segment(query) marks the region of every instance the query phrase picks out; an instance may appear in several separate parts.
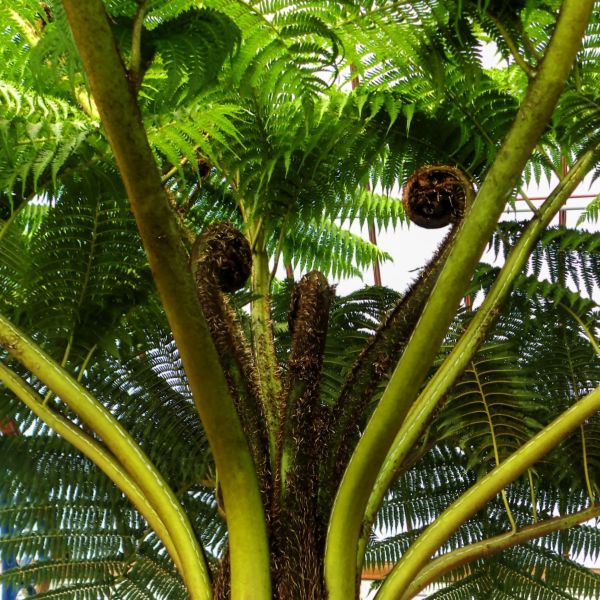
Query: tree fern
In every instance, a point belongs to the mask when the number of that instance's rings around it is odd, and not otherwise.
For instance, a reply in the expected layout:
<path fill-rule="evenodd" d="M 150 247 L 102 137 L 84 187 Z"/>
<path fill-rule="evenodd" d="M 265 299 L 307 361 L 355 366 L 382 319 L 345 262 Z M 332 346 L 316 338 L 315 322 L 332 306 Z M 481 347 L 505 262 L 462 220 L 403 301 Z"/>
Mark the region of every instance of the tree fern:
<path fill-rule="evenodd" d="M 399 296 L 387 289 L 367 289 L 333 301 L 323 354 L 289 358 L 291 280 L 272 284 L 274 266 L 282 262 L 301 271 L 318 269 L 335 278 L 356 274 L 386 255 L 345 228 L 350 223 L 396 227 L 405 217 L 399 201 L 390 195 L 423 163 L 449 163 L 465 170 L 481 188 L 519 109 L 528 82 L 545 81 L 538 67 L 555 24 L 558 0 L 504 2 L 465 0 L 351 2 L 210 0 L 201 7 L 189 0 L 113 0 L 81 6 L 72 0 L 40 7 L 36 0 L 23 0 L 1 10 L 5 81 L 0 89 L 4 121 L 0 122 L 0 222 L 0 308 L 72 374 L 121 425 L 164 475 L 172 510 L 183 508 L 213 570 L 216 596 L 226 597 L 228 583 L 237 584 L 240 568 L 252 583 L 262 577 L 262 597 L 298 597 L 284 586 L 313 583 L 325 597 L 322 568 L 328 515 L 326 480 L 288 489 L 280 447 L 299 445 L 321 453 L 330 414 L 353 364 Z M 544 235 L 505 307 L 494 307 L 492 333 L 479 331 L 470 365 L 399 465 L 370 540 L 366 563 L 378 565 L 403 558 L 411 545 L 460 495 L 555 417 L 574 406 L 600 382 L 592 338 L 598 334 L 596 236 L 561 230 Z M 51 582 L 41 598 L 184 598 L 187 593 L 166 548 L 141 515 L 91 462 L 77 454 L 3 387 L 0 391 L 1 521 L 10 532 L 0 538 L 2 553 L 24 559 L 20 568 L 3 572 L 3 581 L 26 585 Z M 270 457 L 255 469 L 243 438 L 258 439 L 247 423 L 240 429 L 231 372 L 222 372 L 195 295 L 187 257 L 194 238 L 211 222 L 231 220 L 248 240 L 256 263 L 250 287 L 229 298 L 239 312 L 231 312 L 252 348 L 245 371 L 270 380 L 259 391 L 272 415 Z M 562 515 L 577 514 L 597 502 L 598 422 L 591 418 L 439 545 L 438 553 L 445 553 Z M 597 580 L 560 555 L 566 550 L 597 556 L 600 541 L 594 527 L 582 526 L 509 550 L 444 575 L 442 597 L 569 597 L 570 592 L 597 594 Z M 570 80 L 563 64 L 567 93 L 526 165 L 496 184 L 498 212 L 517 178 L 537 180 L 556 171 L 564 154 L 579 164 L 580 151 L 596 143 L 597 10 Z M 3 339 L 2 362 L 44 399 L 44 406 L 101 444 L 112 445 L 110 430 L 100 439 L 74 413 L 49 391 L 43 368 L 35 378 L 17 363 L 14 346 Z M 297 439 L 286 439 L 289 393 L 278 394 L 290 371 L 304 372 L 301 359 L 324 363 L 320 373 L 310 369 L 314 412 L 300 415 Z M 348 427 L 362 443 L 373 429 L 365 424 L 387 383 L 385 375 L 365 393 L 364 407 Z M 150 272 L 107 141 L 111 139 L 153 264 Z M 492 38 L 512 67 L 498 70 L 481 68 L 481 43 Z M 440 364 L 417 336 L 414 370 L 434 377 Z M 94 13 L 104 42 L 98 49 L 76 18 Z M 506 226 L 496 235 L 496 251 L 515 245 L 522 230 Z M 453 345 L 472 314 L 456 312 L 445 345 Z M 486 293 L 495 272 L 481 265 L 471 289 Z M 105 98 L 97 68 L 106 61 L 117 73 Z M 146 150 L 145 170 L 133 179 L 125 169 L 136 152 Z M 116 142 L 124 131 L 144 141 L 124 154 Z M 356 549 L 341 548 L 351 570 L 341 586 L 355 579 Z M 440 319 L 432 318 L 422 337 L 441 339 Z M 128 114 L 129 127 L 115 133 L 110 120 Z M 400 397 L 398 403 L 419 390 L 419 373 Z M 192 595 L 209 596 L 212 582 L 190 588 Z M 227 476 L 244 462 L 245 485 Z M 125 101 L 113 115 L 112 92 L 118 89 Z M 254 510 L 234 510 L 252 492 Z M 453 318 L 443 299 L 435 306 L 448 322 Z M 266 506 L 271 527 L 268 545 L 262 510 Z M 146 219 L 159 206 L 163 212 L 145 229 Z M 79 61 L 94 84 L 94 103 Z M 166 307 L 162 308 L 153 287 L 153 273 Z M 272 573 L 267 545 L 275 550 Z M 400 413 L 390 405 L 388 423 Z M 93 46 L 103 61 L 88 57 Z M 468 219 L 461 231 L 476 229 Z M 239 307 L 249 301 L 250 316 Z M 246 545 L 237 550 L 240 531 Z"/>

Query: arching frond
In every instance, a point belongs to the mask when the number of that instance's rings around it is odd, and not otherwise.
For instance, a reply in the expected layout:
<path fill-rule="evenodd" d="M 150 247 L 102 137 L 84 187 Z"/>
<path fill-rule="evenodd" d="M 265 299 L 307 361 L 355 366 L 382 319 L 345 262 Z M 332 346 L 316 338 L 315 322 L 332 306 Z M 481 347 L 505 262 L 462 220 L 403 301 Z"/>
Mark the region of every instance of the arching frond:
<path fill-rule="evenodd" d="M 489 340 L 478 352 L 453 391 L 452 395 L 437 420 L 438 435 L 449 443 L 455 443 L 469 456 L 469 466 L 485 469 L 485 465 L 495 466 L 517 449 L 541 427 L 540 421 L 542 406 L 534 397 L 530 376 L 519 363 L 514 347 L 502 340 Z"/>

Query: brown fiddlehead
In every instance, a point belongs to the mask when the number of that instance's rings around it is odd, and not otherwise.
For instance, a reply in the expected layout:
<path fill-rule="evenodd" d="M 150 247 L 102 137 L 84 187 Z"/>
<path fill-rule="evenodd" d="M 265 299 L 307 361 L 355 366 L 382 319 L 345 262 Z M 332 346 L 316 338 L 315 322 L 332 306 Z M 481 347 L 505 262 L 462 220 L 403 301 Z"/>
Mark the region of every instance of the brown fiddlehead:
<path fill-rule="evenodd" d="M 472 182 L 459 168 L 442 165 L 422 167 L 409 178 L 404 189 L 403 202 L 406 214 L 417 225 L 427 228 L 438 228 L 453 225 L 436 252 L 364 348 L 346 379 L 337 403 L 330 413 L 330 438 L 327 444 L 327 453 L 322 478 L 327 484 L 321 503 L 321 510 L 327 515 L 332 500 L 359 434 L 359 430 L 369 404 L 379 385 L 389 374 L 391 369 L 398 361 L 413 331 L 447 258 L 464 215 L 473 201 L 475 194 Z"/>
<path fill-rule="evenodd" d="M 263 411 L 260 404 L 254 365 L 249 346 L 226 297 L 226 293 L 236 291 L 244 286 L 250 274 L 251 266 L 251 249 L 244 235 L 231 224 L 226 222 L 219 222 L 208 225 L 193 244 L 191 255 L 191 268 L 196 284 L 197 294 L 221 363 L 231 393 L 254 459 L 264 494 L 270 481 L 267 439 Z"/>

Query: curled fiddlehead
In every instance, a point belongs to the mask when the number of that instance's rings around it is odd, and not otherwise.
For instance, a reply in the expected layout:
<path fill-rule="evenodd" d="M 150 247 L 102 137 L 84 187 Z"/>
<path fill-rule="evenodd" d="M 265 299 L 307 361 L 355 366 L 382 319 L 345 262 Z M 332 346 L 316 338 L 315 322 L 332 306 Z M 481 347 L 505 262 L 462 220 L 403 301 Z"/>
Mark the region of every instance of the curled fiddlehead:
<path fill-rule="evenodd" d="M 407 179 L 403 194 L 403 204 L 405 212 L 412 222 L 419 226 L 430 229 L 444 227 L 450 224 L 456 224 L 461 221 L 467 204 L 472 200 L 473 188 L 471 181 L 459 168 L 442 165 L 424 166 Z"/>
<path fill-rule="evenodd" d="M 248 344 L 225 294 L 243 288 L 250 274 L 252 259 L 251 249 L 244 235 L 229 222 L 218 222 L 207 226 L 193 244 L 190 265 L 196 284 L 197 294 L 219 356 L 233 400 L 251 449 L 263 490 L 268 486 L 269 476 L 268 446 L 262 408 L 260 404 L 253 360 Z"/>
<path fill-rule="evenodd" d="M 358 437 L 359 427 L 369 404 L 379 385 L 399 359 L 412 333 L 449 254 L 458 229 L 475 196 L 473 184 L 466 174 L 456 167 L 441 165 L 429 165 L 418 170 L 407 181 L 403 195 L 403 202 L 407 215 L 417 225 L 427 228 L 439 228 L 451 224 L 451 228 L 436 252 L 367 344 L 359 356 L 344 384 L 337 403 L 330 413 L 331 432 L 322 477 L 328 484 L 322 498 L 321 509 L 326 514 Z"/>

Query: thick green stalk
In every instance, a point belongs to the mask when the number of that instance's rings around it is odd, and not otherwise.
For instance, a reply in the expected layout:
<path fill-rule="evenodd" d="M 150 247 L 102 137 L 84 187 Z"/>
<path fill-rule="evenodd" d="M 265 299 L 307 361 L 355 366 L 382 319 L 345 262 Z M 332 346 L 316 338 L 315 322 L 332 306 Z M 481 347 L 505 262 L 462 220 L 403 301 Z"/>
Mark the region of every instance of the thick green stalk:
<path fill-rule="evenodd" d="M 211 598 L 210 576 L 203 554 L 190 524 L 180 504 L 164 479 L 138 445 L 108 410 L 67 372 L 0 314 L 0 345 L 45 385 L 80 417 L 85 424 L 100 437 L 139 488 L 156 511 L 167 529 L 177 549 L 183 571 L 183 575 L 193 599 L 204 600 Z"/>
<path fill-rule="evenodd" d="M 518 531 L 510 531 L 463 547 L 443 555 L 432 560 L 421 570 L 402 595 L 398 596 L 396 600 L 410 600 L 426 587 L 437 580 L 444 574 L 465 564 L 494 554 L 506 549 L 549 534 L 554 532 L 571 528 L 586 521 L 600 516 L 600 505 L 596 505 L 569 515 L 550 518 L 525 527 Z"/>
<path fill-rule="evenodd" d="M 418 397 L 396 436 L 375 483 L 368 502 L 359 543 L 358 555 L 358 565 L 361 565 L 372 524 L 385 494 L 412 448 L 421 436 L 429 423 L 433 413 L 467 366 L 485 335 L 495 320 L 499 306 L 505 301 L 512 288 L 512 284 L 523 268 L 539 237 L 592 166 L 596 149 L 592 149 L 580 157 L 568 174 L 561 181 L 542 205 L 507 258 L 490 291 L 454 348 Z"/>
<path fill-rule="evenodd" d="M 110 452 L 81 429 L 51 409 L 44 403 L 44 399 L 22 379 L 0 361 L 0 380 L 38 417 L 97 466 L 125 495 L 142 515 L 164 544 L 180 573 L 184 576 L 183 568 L 175 545 L 166 527 L 152 506 L 139 487 Z"/>
<path fill-rule="evenodd" d="M 438 517 L 406 552 L 390 573 L 376 596 L 376 600 L 396 600 L 404 595 L 408 587 L 433 554 L 452 534 L 455 530 L 489 502 L 497 493 L 519 477 L 532 465 L 543 457 L 582 423 L 600 410 L 600 388 L 598 388 L 572 406 L 474 485 Z"/>
<path fill-rule="evenodd" d="M 276 438 L 279 427 L 279 419 L 277 402 L 281 394 L 281 381 L 274 343 L 271 316 L 270 299 L 271 277 L 267 254 L 264 245 L 264 236 L 260 222 L 256 231 L 251 231 L 252 242 L 252 261 L 251 290 L 256 297 L 252 300 L 251 311 L 252 347 L 261 399 L 268 422 L 269 442 L 272 462 L 277 455 L 277 442 Z"/>
<path fill-rule="evenodd" d="M 325 577 L 330 600 L 346 600 L 355 596 L 356 582 L 356 554 L 365 509 L 379 470 L 405 418 L 432 363 L 486 244 L 492 235 L 510 192 L 550 118 L 568 76 L 594 4 L 593 0 L 564 0 L 554 33 L 536 77 L 530 84 L 512 127 L 494 161 L 471 209 L 460 229 L 450 255 L 404 353 L 397 366 L 385 391 L 354 452 L 337 494 L 330 521 L 325 558 Z"/>
<path fill-rule="evenodd" d="M 219 474 L 229 533 L 232 600 L 246 599 L 252 589 L 252 598 L 270 600 L 271 594 L 269 555 L 265 517 L 253 461 L 206 323 L 203 317 L 174 214 L 169 205 L 142 122 L 138 106 L 109 26 L 102 0 L 62 0 L 64 5 L 104 127 L 122 177 L 160 296 L 180 354 L 197 409 L 207 435 Z"/>

